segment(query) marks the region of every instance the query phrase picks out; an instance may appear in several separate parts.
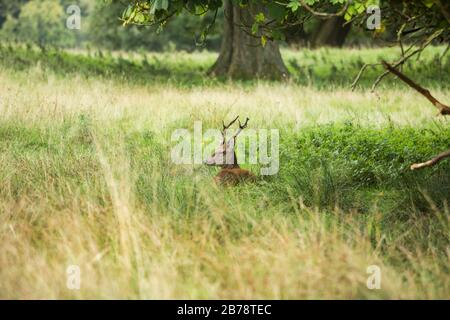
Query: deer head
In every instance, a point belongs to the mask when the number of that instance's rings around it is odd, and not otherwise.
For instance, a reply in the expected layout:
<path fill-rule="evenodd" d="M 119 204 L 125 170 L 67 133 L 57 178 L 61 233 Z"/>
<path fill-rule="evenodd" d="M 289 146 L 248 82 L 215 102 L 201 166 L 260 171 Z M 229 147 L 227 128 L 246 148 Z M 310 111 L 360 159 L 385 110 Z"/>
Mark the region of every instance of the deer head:
<path fill-rule="evenodd" d="M 222 138 L 223 136 L 222 142 L 212 155 L 208 159 L 204 161 L 205 164 L 211 166 L 218 166 L 224 168 L 239 168 L 236 156 L 235 149 L 236 139 L 239 134 L 246 128 L 248 124 L 249 119 L 248 117 L 243 125 L 239 120 L 239 116 L 238 116 L 227 125 L 223 122 Z M 239 123 L 239 127 L 235 134 L 227 141 L 227 131 L 237 120 Z"/>

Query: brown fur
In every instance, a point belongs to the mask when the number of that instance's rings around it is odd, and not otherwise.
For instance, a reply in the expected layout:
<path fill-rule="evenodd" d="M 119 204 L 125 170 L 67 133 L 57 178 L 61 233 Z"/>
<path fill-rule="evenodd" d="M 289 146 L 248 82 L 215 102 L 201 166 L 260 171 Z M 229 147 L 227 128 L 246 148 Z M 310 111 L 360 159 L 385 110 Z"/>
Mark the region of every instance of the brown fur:
<path fill-rule="evenodd" d="M 242 182 L 251 181 L 255 181 L 256 177 L 249 171 L 241 168 L 239 166 L 234 148 L 236 140 L 236 138 L 242 130 L 246 128 L 249 120 L 249 118 L 247 118 L 243 126 L 239 120 L 239 129 L 229 141 L 226 140 L 226 130 L 230 128 L 230 126 L 238 120 L 239 116 L 237 116 L 232 122 L 227 125 L 223 124 L 223 132 L 222 130 L 223 142 L 216 150 L 204 163 L 211 166 L 217 166 L 221 167 L 221 171 L 216 175 L 214 179 L 217 183 L 225 185 L 235 185 Z M 223 162 L 225 158 L 226 162 Z"/>
<path fill-rule="evenodd" d="M 235 185 L 242 182 L 248 182 L 255 181 L 256 177 L 249 171 L 244 169 L 238 168 L 223 168 L 216 176 L 215 178 L 214 178 L 217 183 L 227 185 Z"/>

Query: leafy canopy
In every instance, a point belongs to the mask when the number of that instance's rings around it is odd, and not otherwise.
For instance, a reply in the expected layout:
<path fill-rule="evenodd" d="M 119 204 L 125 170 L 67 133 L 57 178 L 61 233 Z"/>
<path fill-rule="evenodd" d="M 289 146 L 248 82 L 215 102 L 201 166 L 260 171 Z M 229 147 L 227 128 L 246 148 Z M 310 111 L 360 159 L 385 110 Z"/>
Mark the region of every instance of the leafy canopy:
<path fill-rule="evenodd" d="M 324 19 L 336 16 L 343 16 L 347 22 L 366 28 L 368 19 L 373 17 L 374 13 L 380 13 L 380 24 L 372 31 L 375 37 L 386 32 L 394 36 L 401 48 L 401 57 L 392 64 L 395 68 L 407 60 L 423 51 L 426 47 L 435 42 L 450 43 L 450 2 L 446 0 L 426 0 L 404 1 L 374 0 L 280 0 L 274 1 L 260 0 L 129 0 L 125 4 L 122 20 L 124 25 L 130 24 L 155 25 L 162 27 L 175 16 L 186 10 L 197 17 L 213 11 L 215 17 L 218 11 L 225 1 L 230 1 L 235 5 L 244 7 L 250 4 L 257 4 L 261 11 L 254 14 L 252 25 L 241 25 L 256 37 L 260 37 L 263 46 L 269 40 L 284 39 L 284 29 L 302 25 L 306 21 L 313 16 Z M 383 73 L 374 84 L 374 88 L 387 73 Z M 205 37 L 210 26 L 203 31 L 203 37 Z M 359 74 L 353 85 L 357 84 L 360 74 Z M 408 43 L 408 47 L 403 46 Z M 365 65 L 361 71 L 365 69 Z"/>
<path fill-rule="evenodd" d="M 315 16 L 322 18 L 338 15 L 343 15 L 346 20 L 365 27 L 365 21 L 373 13 L 367 10 L 371 5 L 380 7 L 383 27 L 408 35 L 414 34 L 425 38 L 438 31 L 443 40 L 449 41 L 450 19 L 450 6 L 446 0 L 387 1 L 373 0 L 279 0 L 275 1 L 261 0 L 230 0 L 233 4 L 245 7 L 250 3 L 258 3 L 263 5 L 266 10 L 255 15 L 253 26 L 243 26 L 249 28 L 253 34 L 272 39 L 282 39 L 281 29 L 302 24 L 308 17 Z M 187 11 L 194 15 L 200 16 L 210 11 L 215 12 L 222 6 L 224 1 L 220 0 L 129 0 L 125 2 L 126 7 L 123 13 L 122 19 L 124 24 L 153 24 L 164 26 L 170 19 L 183 11 Z"/>

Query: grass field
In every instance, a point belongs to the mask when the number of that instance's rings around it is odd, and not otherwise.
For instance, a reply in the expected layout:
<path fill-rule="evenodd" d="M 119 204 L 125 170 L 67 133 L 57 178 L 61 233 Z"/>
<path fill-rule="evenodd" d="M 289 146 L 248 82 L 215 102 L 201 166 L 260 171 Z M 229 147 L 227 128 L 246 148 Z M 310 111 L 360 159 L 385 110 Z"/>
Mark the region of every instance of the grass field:
<path fill-rule="evenodd" d="M 70 53 L 3 46 L 0 50 L 0 298 L 181 298 L 240 299 L 281 298 L 291 299 L 334 298 L 343 299 L 450 298 L 449 229 L 450 161 L 419 172 L 411 172 L 408 167 L 450 147 L 450 120 L 436 117 L 436 110 L 424 98 L 390 77 L 372 94 L 369 87 L 381 69 L 369 70 L 354 93 L 348 88 L 362 63 L 395 56 L 395 49 L 366 49 L 283 51 L 283 55 L 293 77 L 286 83 L 238 82 L 203 77 L 204 72 L 215 59 L 215 53 L 172 53 L 129 56 L 123 53 Z M 212 180 L 218 169 L 171 163 L 171 134 L 177 128 L 193 129 L 194 121 L 202 121 L 204 128 L 220 128 L 222 120 L 239 115 L 250 118 L 249 128 L 280 129 L 280 170 L 277 176 L 262 177 L 255 183 L 229 188 L 218 187 Z M 438 59 L 444 48 L 432 48 L 403 69 L 443 101 L 450 102 L 450 58 Z M 366 285 L 369 265 L 379 265 L 382 275 L 381 290 L 369 290 Z M 67 267 L 76 264 L 82 273 L 80 290 L 67 288 Z M 248 165 L 248 169 L 258 173 L 258 165 Z"/>

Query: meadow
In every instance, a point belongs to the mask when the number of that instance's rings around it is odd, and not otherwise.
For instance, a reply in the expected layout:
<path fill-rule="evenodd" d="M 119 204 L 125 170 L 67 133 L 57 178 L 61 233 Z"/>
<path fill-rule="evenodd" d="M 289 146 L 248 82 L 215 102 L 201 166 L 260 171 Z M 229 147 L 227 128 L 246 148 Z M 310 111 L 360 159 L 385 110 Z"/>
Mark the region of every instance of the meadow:
<path fill-rule="evenodd" d="M 450 295 L 449 199 L 450 191 L 450 161 L 421 171 L 409 171 L 409 166 L 448 149 L 450 142 L 449 120 L 441 117 L 427 100 L 390 76 L 373 93 L 369 89 L 382 68 L 368 69 L 354 92 L 349 87 L 362 64 L 396 57 L 397 49 L 356 49 L 282 50 L 292 78 L 282 83 L 261 81 L 241 82 L 208 78 L 204 74 L 217 55 L 209 52 L 179 53 L 66 52 L 11 45 L 0 45 L 0 298 L 40 298 L 232 299 L 448 299 Z M 212 180 L 218 169 L 197 165 L 176 165 L 170 160 L 171 134 L 178 128 L 192 129 L 195 121 L 202 121 L 204 129 L 221 127 L 222 122 L 238 115 L 250 118 L 249 128 L 280 129 L 280 172 L 274 176 L 261 177 L 255 182 L 232 187 L 219 186 Z M 433 47 L 405 65 L 404 71 L 445 103 L 450 101 L 450 56 L 441 57 L 444 47 Z M 366 286 L 368 266 L 379 266 L 382 274 L 381 289 L 371 290 Z M 67 267 L 77 265 L 81 272 L 80 290 L 67 288 Z M 257 174 L 259 165 L 243 165 Z"/>

